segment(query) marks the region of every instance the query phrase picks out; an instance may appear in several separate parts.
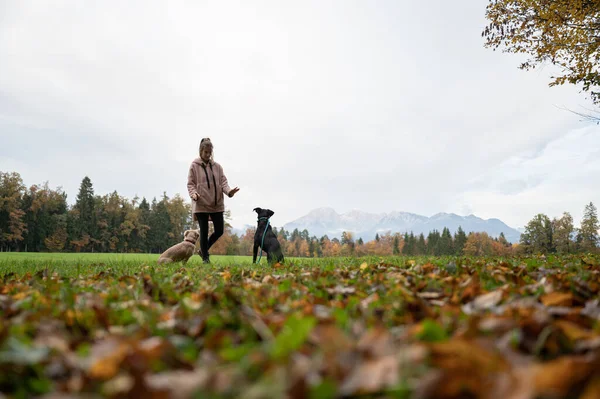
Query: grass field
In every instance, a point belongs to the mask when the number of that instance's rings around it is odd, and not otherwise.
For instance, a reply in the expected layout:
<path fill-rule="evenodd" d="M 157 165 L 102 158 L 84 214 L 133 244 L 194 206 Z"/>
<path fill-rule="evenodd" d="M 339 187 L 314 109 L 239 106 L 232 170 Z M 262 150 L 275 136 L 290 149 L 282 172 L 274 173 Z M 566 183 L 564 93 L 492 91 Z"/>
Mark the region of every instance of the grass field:
<path fill-rule="evenodd" d="M 600 259 L 596 256 L 559 256 L 522 258 L 412 257 L 308 259 L 288 259 L 283 265 L 251 264 L 251 257 L 211 257 L 213 263 L 205 266 L 197 255 L 187 264 L 156 265 L 158 255 L 1 253 L 0 262 L 0 391 L 15 397 L 28 397 L 50 393 L 88 397 L 334 398 L 341 397 L 446 398 L 600 398 L 600 303 Z"/>
<path fill-rule="evenodd" d="M 65 276 L 74 276 L 78 273 L 96 273 L 110 268 L 119 273 L 136 273 L 143 266 L 155 266 L 160 254 L 124 254 L 90 253 L 35 253 L 1 252 L 0 257 L 0 274 L 12 271 L 16 273 L 34 272 L 47 268 L 56 271 Z M 252 256 L 211 256 L 211 262 L 215 265 L 252 265 Z M 188 263 L 187 267 L 203 267 L 202 260 L 199 256 L 193 256 Z"/>

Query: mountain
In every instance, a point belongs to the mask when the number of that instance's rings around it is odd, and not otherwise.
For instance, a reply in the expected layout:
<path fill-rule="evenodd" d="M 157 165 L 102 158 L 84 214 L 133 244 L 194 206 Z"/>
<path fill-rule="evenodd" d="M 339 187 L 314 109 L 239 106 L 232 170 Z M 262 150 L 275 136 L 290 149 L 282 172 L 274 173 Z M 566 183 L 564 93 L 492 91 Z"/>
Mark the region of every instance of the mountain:
<path fill-rule="evenodd" d="M 349 231 L 354 233 L 355 238 L 361 238 L 366 241 L 373 240 L 376 234 L 383 234 L 387 232 L 398 233 L 412 232 L 416 235 L 422 233 L 426 236 L 430 231 L 436 229 L 441 233 L 444 227 L 448 228 L 453 235 L 460 225 L 466 233 L 473 232 L 486 232 L 493 237 L 497 237 L 503 232 L 508 241 L 514 243 L 519 241 L 521 232 L 508 226 L 500 220 L 494 218 L 485 220 L 474 215 L 462 216 L 451 213 L 438 213 L 430 217 L 404 212 L 381 213 L 377 214 L 354 210 L 340 215 L 333 208 L 318 208 L 311 211 L 306 215 L 284 225 L 285 230 L 292 232 L 296 228 L 300 231 L 306 229 L 312 235 L 319 237 L 326 235 L 330 238 L 336 237 L 340 238 L 343 231 Z"/>

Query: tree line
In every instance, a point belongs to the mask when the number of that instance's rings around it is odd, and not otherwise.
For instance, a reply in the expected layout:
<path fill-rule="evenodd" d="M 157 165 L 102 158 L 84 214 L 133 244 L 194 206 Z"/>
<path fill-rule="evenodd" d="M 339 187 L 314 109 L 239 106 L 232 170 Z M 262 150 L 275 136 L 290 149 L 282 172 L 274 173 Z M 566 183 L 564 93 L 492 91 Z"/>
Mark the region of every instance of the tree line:
<path fill-rule="evenodd" d="M 160 253 L 172 245 L 181 241 L 185 230 L 197 227 L 192 219 L 191 204 L 179 195 L 169 198 L 165 192 L 158 200 L 134 197 L 131 201 L 115 192 L 103 196 L 95 194 L 91 180 L 87 176 L 82 179 L 74 205 L 68 206 L 66 193 L 60 188 L 51 189 L 47 183 L 26 187 L 18 173 L 0 172 L 0 251 L 51 252 L 87 252 Z M 312 257 L 385 255 L 509 255 L 517 253 L 562 253 L 597 250 L 598 242 L 598 221 L 595 208 L 591 202 L 587 207 L 580 229 L 573 228 L 572 218 L 567 212 L 559 219 L 549 220 L 547 216 L 540 214 L 530 221 L 519 243 L 511 244 L 502 233 L 496 239 L 483 232 L 466 232 L 460 227 L 453 235 L 448 228 L 415 235 L 411 232 L 377 234 L 372 241 L 357 240 L 351 232 L 343 232 L 341 238 L 317 237 L 305 230 L 289 232 L 282 228 L 273 228 L 287 257 Z M 225 211 L 225 233 L 210 251 L 214 254 L 250 255 L 253 247 L 255 228 L 250 228 L 240 235 L 232 233 L 230 211 Z"/>
<path fill-rule="evenodd" d="M 164 192 L 162 197 L 148 202 L 145 198 L 129 200 L 115 192 L 103 196 L 95 195 L 91 180 L 87 176 L 83 178 L 75 202 L 71 207 L 67 203 L 67 194 L 60 188 L 52 190 L 47 183 L 25 187 L 19 174 L 15 172 L 8 173 L 0 171 L 0 251 L 50 252 L 133 252 L 160 253 L 170 246 L 180 241 L 184 231 L 191 226 L 190 207 L 182 197 L 169 198 Z"/>
<path fill-rule="evenodd" d="M 569 212 L 564 212 L 560 218 L 553 218 L 552 220 L 546 215 L 541 213 L 534 216 L 534 218 L 526 225 L 525 230 L 520 239 L 520 247 L 522 252 L 529 253 L 561 253 L 559 254 L 582 252 L 594 252 L 598 250 L 599 244 L 599 235 L 600 225 L 598 220 L 597 209 L 594 204 L 591 202 L 585 206 L 583 216 L 579 228 L 574 228 L 573 219 Z"/>

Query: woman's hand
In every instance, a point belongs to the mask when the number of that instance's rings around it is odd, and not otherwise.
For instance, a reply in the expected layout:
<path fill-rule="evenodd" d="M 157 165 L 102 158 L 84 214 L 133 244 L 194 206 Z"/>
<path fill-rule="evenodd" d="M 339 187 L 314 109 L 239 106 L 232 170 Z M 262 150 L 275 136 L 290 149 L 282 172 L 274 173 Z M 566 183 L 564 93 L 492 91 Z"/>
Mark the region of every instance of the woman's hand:
<path fill-rule="evenodd" d="M 197 193 L 193 193 L 191 196 L 191 198 L 195 201 L 197 201 L 198 197 L 198 194 Z"/>
<path fill-rule="evenodd" d="M 239 190 L 239 188 L 238 187 L 234 187 L 236 188 L 231 189 L 228 194 L 228 195 L 231 199 Z"/>

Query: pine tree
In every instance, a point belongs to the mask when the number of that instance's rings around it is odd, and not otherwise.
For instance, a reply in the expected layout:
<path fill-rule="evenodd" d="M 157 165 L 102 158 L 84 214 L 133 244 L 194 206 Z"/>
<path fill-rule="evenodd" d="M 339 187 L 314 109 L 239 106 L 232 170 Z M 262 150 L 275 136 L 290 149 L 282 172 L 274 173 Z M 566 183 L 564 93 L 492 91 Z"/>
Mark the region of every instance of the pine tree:
<path fill-rule="evenodd" d="M 460 225 L 454 236 L 454 246 L 455 254 L 461 256 L 459 255 L 463 255 L 464 247 L 467 241 L 467 237 L 465 232 L 464 231 Z"/>
<path fill-rule="evenodd" d="M 404 238 L 404 245 L 402 249 L 402 253 L 405 255 L 413 255 L 413 249 L 410 241 L 410 237 L 408 233 L 406 232 L 405 231 Z"/>
<path fill-rule="evenodd" d="M 398 255 L 400 254 L 399 241 L 400 243 L 399 235 L 397 234 L 395 234 L 393 240 L 392 251 L 393 255 Z"/>
<path fill-rule="evenodd" d="M 73 207 L 74 214 L 73 227 L 74 230 L 71 235 L 72 240 L 77 240 L 83 242 L 89 242 L 89 239 L 96 236 L 97 230 L 95 223 L 96 218 L 95 211 L 95 203 L 93 186 L 91 180 L 88 176 L 85 176 L 81 182 L 76 201 Z M 82 250 L 89 250 L 89 245 L 82 245 Z"/>
<path fill-rule="evenodd" d="M 440 240 L 441 236 L 438 230 L 434 228 L 434 230 L 429 232 L 427 239 L 427 253 L 430 255 L 439 256 L 440 254 L 440 249 L 438 244 Z"/>
<path fill-rule="evenodd" d="M 150 251 L 154 253 L 161 253 L 167 248 L 175 243 L 172 238 L 169 238 L 169 233 L 171 230 L 171 224 L 167 206 L 164 199 L 159 202 L 158 203 L 155 197 L 152 202 L 149 223 L 148 239 Z"/>
<path fill-rule="evenodd" d="M 440 238 L 438 243 L 439 251 L 439 255 L 449 255 L 453 254 L 453 243 L 452 236 L 449 229 L 446 227 L 444 227 Z"/>
<path fill-rule="evenodd" d="M 137 209 L 140 211 L 139 221 L 140 223 L 139 232 L 139 236 L 140 240 L 139 249 L 143 252 L 150 252 L 150 247 L 148 238 L 149 234 L 148 233 L 150 229 L 150 205 L 144 196 Z"/>
<path fill-rule="evenodd" d="M 598 220 L 597 209 L 591 201 L 590 203 L 585 206 L 584 213 L 579 231 L 581 247 L 584 251 L 594 251 L 598 246 L 598 244 L 600 225 Z"/>
<path fill-rule="evenodd" d="M 415 254 L 418 255 L 423 255 L 427 254 L 427 244 L 423 233 L 420 233 L 417 243 Z"/>

